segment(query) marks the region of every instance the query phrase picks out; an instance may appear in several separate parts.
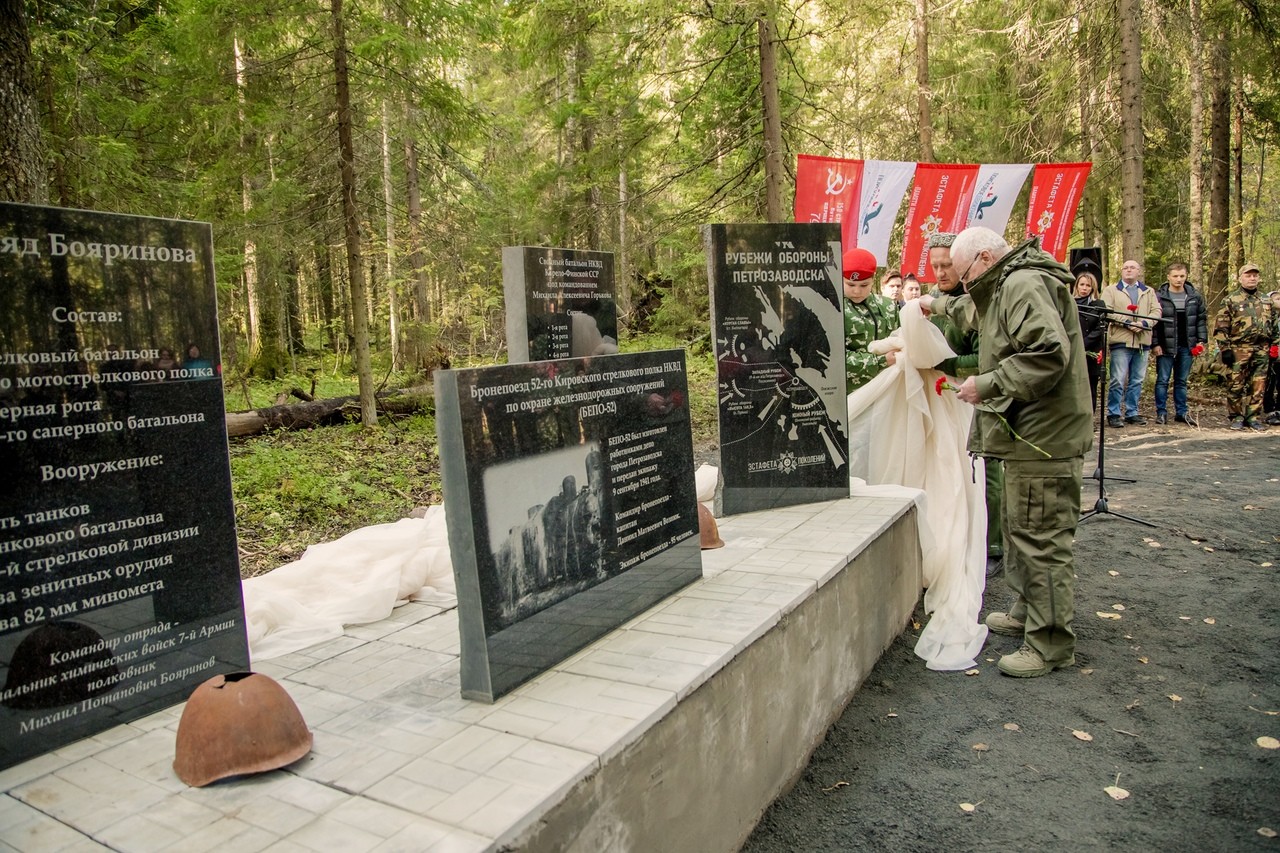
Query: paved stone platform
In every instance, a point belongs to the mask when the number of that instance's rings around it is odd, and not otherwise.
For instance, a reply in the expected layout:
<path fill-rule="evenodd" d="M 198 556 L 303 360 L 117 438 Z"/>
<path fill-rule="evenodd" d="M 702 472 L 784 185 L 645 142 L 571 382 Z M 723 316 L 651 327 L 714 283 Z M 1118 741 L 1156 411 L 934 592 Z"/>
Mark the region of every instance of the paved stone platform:
<path fill-rule="evenodd" d="M 719 522 L 726 548 L 702 552 L 705 577 L 490 706 L 459 697 L 457 612 L 421 604 L 405 604 L 381 622 L 349 627 L 341 638 L 254 666 L 284 684 L 315 735 L 313 752 L 285 769 L 194 789 L 179 781 L 171 768 L 180 705 L 0 772 L 0 850 L 34 851 L 482 851 L 508 849 L 656 849 L 666 834 L 687 840 L 702 832 L 697 849 L 736 849 L 764 808 L 802 767 L 811 749 L 908 618 L 919 594 L 919 549 L 910 497 L 881 494 L 736 516 Z M 742 785 L 707 791 L 707 775 L 745 773 Z M 743 758 L 776 727 L 786 731 L 756 757 Z"/>

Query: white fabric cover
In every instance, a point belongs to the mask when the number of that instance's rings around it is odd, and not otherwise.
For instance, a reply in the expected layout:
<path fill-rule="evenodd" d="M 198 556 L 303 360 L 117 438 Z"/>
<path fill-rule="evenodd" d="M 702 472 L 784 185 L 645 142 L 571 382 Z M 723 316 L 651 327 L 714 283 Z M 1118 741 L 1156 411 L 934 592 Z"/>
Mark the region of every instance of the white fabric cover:
<path fill-rule="evenodd" d="M 925 585 L 924 610 L 932 615 L 914 650 L 932 670 L 956 670 L 974 667 L 988 630 L 978 620 L 985 584 L 985 480 L 982 460 L 971 461 L 967 453 L 967 440 L 973 409 L 949 390 L 937 395 L 934 382 L 943 374 L 929 367 L 953 355 L 942 334 L 922 313 L 914 299 L 901 308 L 901 329 L 886 341 L 873 343 L 869 349 L 898 349 L 895 363 L 849 395 L 851 470 L 856 489 L 859 479 L 872 486 L 894 484 L 921 490 L 916 494 Z"/>
<path fill-rule="evenodd" d="M 451 608 L 457 604 L 443 506 L 431 506 L 423 518 L 405 518 L 396 522 L 360 528 L 334 541 L 310 546 L 300 559 L 242 583 L 251 658 L 255 661 L 271 659 L 341 635 L 344 625 L 373 622 L 387 617 L 395 606 L 413 599 Z"/>

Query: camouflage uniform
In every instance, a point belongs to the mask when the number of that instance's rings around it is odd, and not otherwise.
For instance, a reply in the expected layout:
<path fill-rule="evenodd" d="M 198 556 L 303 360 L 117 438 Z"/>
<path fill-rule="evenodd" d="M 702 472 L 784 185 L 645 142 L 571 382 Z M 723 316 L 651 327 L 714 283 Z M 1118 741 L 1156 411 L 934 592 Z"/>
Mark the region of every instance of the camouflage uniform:
<path fill-rule="evenodd" d="M 867 352 L 867 345 L 876 340 L 883 339 L 900 328 L 900 319 L 892 301 L 877 294 L 869 294 L 863 302 L 855 303 L 846 298 L 844 302 L 844 316 L 846 357 L 846 392 L 850 393 L 868 382 L 888 366 L 886 357 Z"/>
<path fill-rule="evenodd" d="M 1218 348 L 1220 357 L 1229 350 L 1234 353 L 1234 365 L 1226 365 L 1228 417 L 1232 419 L 1243 418 L 1245 422 L 1261 421 L 1263 414 L 1263 401 L 1270 347 L 1277 342 L 1276 313 L 1267 299 L 1255 289 L 1251 291 L 1241 287 L 1227 297 L 1216 319 L 1214 330 L 1214 341 Z"/>

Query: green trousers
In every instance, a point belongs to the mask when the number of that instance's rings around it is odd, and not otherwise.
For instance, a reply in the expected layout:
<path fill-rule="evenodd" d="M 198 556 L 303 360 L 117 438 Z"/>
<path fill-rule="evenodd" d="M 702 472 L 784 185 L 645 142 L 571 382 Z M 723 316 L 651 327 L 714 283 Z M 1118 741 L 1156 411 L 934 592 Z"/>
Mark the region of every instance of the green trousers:
<path fill-rule="evenodd" d="M 1073 626 L 1074 561 L 1072 544 L 1080 513 L 1083 458 L 1038 461 L 1004 460 L 1003 516 L 1006 547 L 1005 562 L 1006 580 L 1017 597 L 1009 615 L 1025 621 L 1024 640 L 1047 662 L 1061 662 L 1073 658 L 1075 641 Z"/>
<path fill-rule="evenodd" d="M 1003 466 L 1001 460 L 989 458 L 985 460 L 986 491 L 985 496 L 987 515 L 987 557 L 1002 557 L 1005 551 L 1003 539 L 1003 525 L 1001 499 L 1004 481 Z"/>

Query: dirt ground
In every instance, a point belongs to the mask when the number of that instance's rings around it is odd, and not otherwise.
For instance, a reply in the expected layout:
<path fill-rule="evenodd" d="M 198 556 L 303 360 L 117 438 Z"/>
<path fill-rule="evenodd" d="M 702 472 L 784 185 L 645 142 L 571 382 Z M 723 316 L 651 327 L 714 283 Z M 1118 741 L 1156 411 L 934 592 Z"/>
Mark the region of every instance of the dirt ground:
<path fill-rule="evenodd" d="M 995 659 L 1021 645 L 1017 639 L 992 635 L 973 674 L 930 672 L 912 652 L 920 628 L 913 624 L 882 657 L 790 791 L 767 811 L 744 851 L 1101 850 L 1280 850 L 1280 749 L 1265 749 L 1256 739 L 1280 736 L 1280 427 L 1261 433 L 1230 432 L 1222 415 L 1201 410 L 1201 428 L 1170 424 L 1107 431 L 1106 475 L 1138 482 L 1107 481 L 1109 512 L 1081 522 L 1076 539 L 1077 666 L 1035 679 L 1012 679 L 997 671 Z M 1009 591 L 1001 578 L 989 582 L 983 612 L 1008 609 Z M 1092 509 L 1098 498 L 1098 480 L 1085 479 L 1083 506 Z M 1153 528 L 1116 516 L 1116 512 L 1150 520 Z M 1092 455 L 1084 464 L 1087 479 L 1097 464 Z M 1113 800 L 1109 786 L 1129 792 Z"/>

